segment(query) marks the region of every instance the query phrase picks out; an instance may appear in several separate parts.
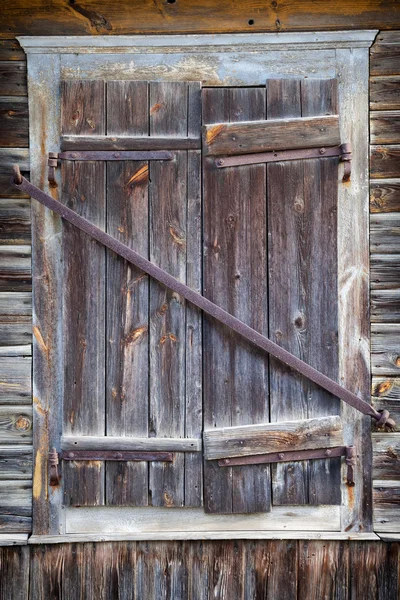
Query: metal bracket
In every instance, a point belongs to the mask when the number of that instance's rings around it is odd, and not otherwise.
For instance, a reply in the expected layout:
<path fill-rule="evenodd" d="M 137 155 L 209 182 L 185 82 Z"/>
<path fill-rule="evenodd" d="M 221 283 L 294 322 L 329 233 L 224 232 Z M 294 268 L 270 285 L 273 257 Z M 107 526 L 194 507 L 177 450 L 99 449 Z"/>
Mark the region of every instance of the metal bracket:
<path fill-rule="evenodd" d="M 344 162 L 344 170 L 343 181 L 349 181 L 351 173 L 351 161 L 352 157 L 351 150 L 351 144 L 345 143 L 338 146 L 323 148 L 299 149 L 292 150 L 274 151 L 260 153 L 237 155 L 216 159 L 215 164 L 218 168 L 265 163 L 317 158 L 339 157 L 339 161 Z"/>
<path fill-rule="evenodd" d="M 172 160 L 174 156 L 172 152 L 168 151 L 67 151 L 59 153 L 49 152 L 48 159 L 48 181 L 55 186 L 55 169 L 59 165 L 61 160 L 78 161 L 123 161 L 127 160 L 136 161 L 150 161 L 157 160 L 168 161 Z"/>
<path fill-rule="evenodd" d="M 60 482 L 60 479 L 58 469 L 59 459 L 57 451 L 54 447 L 48 454 L 49 476 L 49 485 L 53 487 L 58 486 Z"/>
<path fill-rule="evenodd" d="M 288 451 L 276 453 L 272 453 L 228 458 L 219 460 L 217 464 L 221 467 L 244 466 L 258 464 L 263 464 L 300 461 L 312 459 L 329 459 L 341 457 L 346 457 L 347 471 L 347 484 L 354 487 L 354 468 L 356 464 L 356 452 L 354 446 L 340 446 L 336 447 L 311 450 Z"/>

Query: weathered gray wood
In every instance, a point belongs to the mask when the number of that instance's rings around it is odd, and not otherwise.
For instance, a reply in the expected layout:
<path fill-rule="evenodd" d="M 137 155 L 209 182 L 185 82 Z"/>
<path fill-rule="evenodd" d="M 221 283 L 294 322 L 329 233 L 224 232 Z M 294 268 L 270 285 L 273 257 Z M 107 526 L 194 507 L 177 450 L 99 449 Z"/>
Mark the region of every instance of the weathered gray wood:
<path fill-rule="evenodd" d="M 121 135 L 104 136 L 66 135 L 62 136 L 61 141 L 61 149 L 64 150 L 173 150 L 177 150 L 200 149 L 201 142 L 199 137 L 186 137 L 183 131 L 174 138 L 169 137 L 159 134 L 148 137 Z"/>
<path fill-rule="evenodd" d="M 32 354 L 32 344 L 21 346 L 22 345 L 14 346 L 0 346 L 0 357 L 30 357 Z"/>
<path fill-rule="evenodd" d="M 379 111 L 370 113 L 370 140 L 372 144 L 395 144 L 399 142 L 400 138 L 400 111 L 395 111 Z"/>
<path fill-rule="evenodd" d="M 372 373 L 375 375 L 396 375 L 400 374 L 400 324 L 378 323 L 371 324 L 371 359 Z"/>
<path fill-rule="evenodd" d="M 5 515 L 27 517 L 31 516 L 32 512 L 32 483 L 29 481 L 0 481 L 0 514 Z"/>
<path fill-rule="evenodd" d="M 28 105 L 26 97 L 10 96 L 0 97 L 0 147 L 15 147 L 20 148 L 25 147 L 29 147 L 28 122 Z"/>
<path fill-rule="evenodd" d="M 308 540 L 303 542 L 298 542 L 298 569 L 297 574 L 298 598 L 306 598 L 309 600 L 320 600 L 323 598 L 335 598 L 335 600 L 347 600 L 348 596 L 348 580 L 347 575 L 350 550 L 349 545 L 330 543 L 326 544 L 322 544 L 317 541 Z"/>
<path fill-rule="evenodd" d="M 105 293 L 105 249 L 70 224 L 63 222 L 63 333 L 64 355 L 64 421 L 63 430 L 65 434 L 88 435 L 103 435 L 105 431 Z M 106 221 L 105 162 L 79 162 L 65 161 L 62 165 L 62 184 L 61 201 L 96 225 L 104 229 Z M 105 113 L 104 82 L 64 82 L 62 86 L 62 103 L 61 107 L 62 129 L 64 133 L 105 134 Z M 104 462 L 69 463 L 63 466 L 64 488 L 64 497 L 67 504 L 94 505 L 104 502 Z"/>
<path fill-rule="evenodd" d="M 377 253 L 382 254 L 387 253 L 394 254 L 399 252 L 400 248 L 400 211 L 399 213 L 377 214 L 371 215 L 370 220 L 370 247 L 371 253 Z"/>
<path fill-rule="evenodd" d="M 372 377 L 372 405 L 378 410 L 382 410 L 386 409 L 390 412 L 390 416 L 396 421 L 396 431 L 400 431 L 400 378 L 392 377 Z"/>
<path fill-rule="evenodd" d="M 10 174 L 13 165 L 16 163 L 19 165 L 21 172 L 25 172 L 30 170 L 29 155 L 29 148 L 0 148 L 0 172 L 4 172 Z"/>
<path fill-rule="evenodd" d="M 371 290 L 371 322 L 378 323 L 386 322 L 393 323 L 400 323 L 400 288 Z"/>
<path fill-rule="evenodd" d="M 400 110 L 400 76 L 389 76 L 387 77 L 374 77 L 370 78 L 370 108 L 373 110 Z"/>
<path fill-rule="evenodd" d="M 400 177 L 400 145 L 379 145 L 370 147 L 370 174 L 373 179 L 379 179 L 396 178 Z"/>
<path fill-rule="evenodd" d="M 396 433 L 391 434 L 385 433 L 372 433 L 373 455 L 373 479 L 386 480 L 398 480 L 400 476 L 400 434 Z"/>
<path fill-rule="evenodd" d="M 32 386 L 31 381 L 31 375 L 32 361 L 30 357 L 25 357 L 21 356 L 15 357 L 2 357 L 0 359 L 0 404 L 31 404 L 32 400 L 31 395 Z"/>
<path fill-rule="evenodd" d="M 370 185 L 370 213 L 391 212 L 400 212 L 400 180 L 394 179 L 382 179 L 380 180 L 371 180 Z"/>
<path fill-rule="evenodd" d="M 4 245 L 0 245 L 0 291 L 30 291 L 32 286 L 31 279 L 31 250 L 30 246 L 24 245 L 20 246 Z"/>
<path fill-rule="evenodd" d="M 111 251 L 107 251 L 107 324 L 106 328 L 107 350 L 106 389 L 106 434 L 113 436 L 148 437 L 149 374 L 148 370 L 149 354 L 149 281 L 147 276 Z M 147 162 L 124 161 L 107 163 L 107 232 L 146 257 L 149 253 L 148 230 L 148 189 L 149 167 Z M 119 82 L 107 83 L 107 135 L 146 135 L 149 127 L 148 102 L 148 82 Z M 130 463 L 108 462 L 106 466 L 106 504 L 144 506 L 148 504 L 148 463 Z"/>
<path fill-rule="evenodd" d="M 0 88 L 3 96 L 27 96 L 27 79 L 26 75 L 27 71 L 25 59 L 22 61 L 0 61 Z"/>
<path fill-rule="evenodd" d="M 32 410 L 31 406 L 0 406 L 0 444 L 17 444 L 32 445 Z"/>
<path fill-rule="evenodd" d="M 267 282 L 265 277 L 266 259 L 266 208 L 265 165 L 244 166 L 222 170 L 216 168 L 213 157 L 203 160 L 204 227 L 203 292 L 206 297 L 262 333 L 267 333 Z M 268 358 L 212 319 L 203 317 L 204 349 L 204 427 L 209 428 L 250 424 L 268 421 Z M 268 464 L 222 469 L 213 463 L 205 462 L 204 469 L 205 511 L 221 513 L 257 512 L 270 510 L 270 481 Z M 265 118 L 265 90 L 260 88 L 220 89 L 203 90 L 203 123 L 238 122 Z"/>
<path fill-rule="evenodd" d="M 17 445 L 13 446 L 6 445 L 4 446 L 0 446 L 0 480 L 15 480 L 32 479 L 32 447 L 21 446 Z"/>
<path fill-rule="evenodd" d="M 379 76 L 398 75 L 400 72 L 400 54 L 399 47 L 396 43 L 386 44 L 384 41 L 381 43 L 373 45 L 370 50 L 370 77 Z"/>
<path fill-rule="evenodd" d="M 238 456 L 245 456 L 277 452 L 325 448 L 343 445 L 342 428 L 341 418 L 338 416 L 309 419 L 302 421 L 293 421 L 232 427 L 216 428 L 204 431 L 204 455 L 207 460 L 213 460 Z"/>
<path fill-rule="evenodd" d="M 374 481 L 373 493 L 374 507 L 374 530 L 378 532 L 389 532 L 391 533 L 400 532 L 400 525 L 398 517 L 400 502 L 400 485 L 398 481 L 388 481 L 382 480 L 380 481 Z"/>
<path fill-rule="evenodd" d="M 400 254 L 373 254 L 371 257 L 371 290 L 388 290 L 396 288 L 400 279 Z"/>
<path fill-rule="evenodd" d="M 0 198 L 0 242 L 2 243 L 22 245 L 29 244 L 31 239 L 31 226 L 30 201 L 25 199 Z"/>
<path fill-rule="evenodd" d="M 267 121 L 263 120 L 254 120 L 253 122 L 229 123 L 220 122 L 203 126 L 203 137 L 204 151 L 206 155 L 229 155 L 278 150 L 330 146 L 340 145 L 339 121 L 338 116 L 327 116 L 319 117 L 309 116 L 305 118 L 285 118 L 271 119 Z"/>
<path fill-rule="evenodd" d="M 91 436 L 87 435 L 83 436 L 72 436 L 64 435 L 61 439 L 61 448 L 65 450 L 109 450 L 154 451 L 191 452 L 199 452 L 201 449 L 201 439 L 195 438 L 175 438 L 157 437 L 144 438 L 121 436 Z"/>
<path fill-rule="evenodd" d="M 30 292 L 0 292 L 0 345 L 25 345 L 31 342 L 32 335 L 32 296 Z"/>

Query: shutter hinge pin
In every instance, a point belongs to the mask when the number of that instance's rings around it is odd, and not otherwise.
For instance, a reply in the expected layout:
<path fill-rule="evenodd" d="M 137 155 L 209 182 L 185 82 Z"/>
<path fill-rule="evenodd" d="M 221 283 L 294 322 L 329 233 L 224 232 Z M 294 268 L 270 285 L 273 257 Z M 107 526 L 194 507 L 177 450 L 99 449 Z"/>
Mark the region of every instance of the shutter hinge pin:
<path fill-rule="evenodd" d="M 59 460 L 57 450 L 53 447 L 51 451 L 50 451 L 48 455 L 49 475 L 49 485 L 53 487 L 59 485 L 60 479 L 58 469 Z"/>

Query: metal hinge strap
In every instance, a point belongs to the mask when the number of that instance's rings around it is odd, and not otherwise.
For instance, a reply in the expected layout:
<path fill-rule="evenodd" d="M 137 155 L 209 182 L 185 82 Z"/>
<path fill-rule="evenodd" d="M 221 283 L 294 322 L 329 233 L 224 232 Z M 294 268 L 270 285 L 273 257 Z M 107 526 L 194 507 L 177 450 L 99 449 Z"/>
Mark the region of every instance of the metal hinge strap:
<path fill-rule="evenodd" d="M 26 193 L 94 239 L 128 261 L 163 285 L 170 289 L 213 318 L 222 323 L 260 349 L 270 354 L 274 357 L 362 413 L 370 416 L 376 420 L 379 427 L 395 428 L 395 421 L 389 418 L 387 411 L 379 412 L 367 402 L 263 335 L 258 332 L 171 275 L 115 238 L 111 236 L 47 194 L 29 182 L 22 175 L 16 165 L 11 183 L 14 187 Z"/>

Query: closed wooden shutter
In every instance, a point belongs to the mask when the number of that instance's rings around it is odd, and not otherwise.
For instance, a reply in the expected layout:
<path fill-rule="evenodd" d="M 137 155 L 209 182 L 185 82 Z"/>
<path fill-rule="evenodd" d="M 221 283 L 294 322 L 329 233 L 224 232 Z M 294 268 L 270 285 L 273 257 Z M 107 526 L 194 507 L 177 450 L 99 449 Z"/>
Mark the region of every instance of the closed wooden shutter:
<path fill-rule="evenodd" d="M 202 88 L 198 82 L 94 81 L 64 80 L 61 92 L 61 202 L 248 325 L 337 382 L 338 378 L 338 339 L 337 224 L 338 156 L 325 156 L 326 148 L 340 145 L 336 80 L 285 79 L 268 81 L 263 87 Z M 279 505 L 340 505 L 341 458 L 229 466 L 230 458 L 291 450 L 343 446 L 339 400 L 251 344 L 67 222 L 62 221 L 62 254 L 57 277 L 62 283 L 62 321 L 59 336 L 63 359 L 63 404 L 59 448 L 64 454 L 60 470 L 64 504 L 68 507 L 201 507 L 207 513 L 264 513 Z M 279 159 L 281 151 L 313 149 L 314 158 Z M 123 151 L 154 152 L 136 159 L 124 160 Z M 265 152 L 274 154 L 274 163 L 252 155 Z M 82 452 L 103 452 L 102 457 L 90 461 Z M 122 455 L 128 451 L 145 453 L 128 458 Z M 101 149 L 110 153 L 102 159 L 96 152 Z"/>

